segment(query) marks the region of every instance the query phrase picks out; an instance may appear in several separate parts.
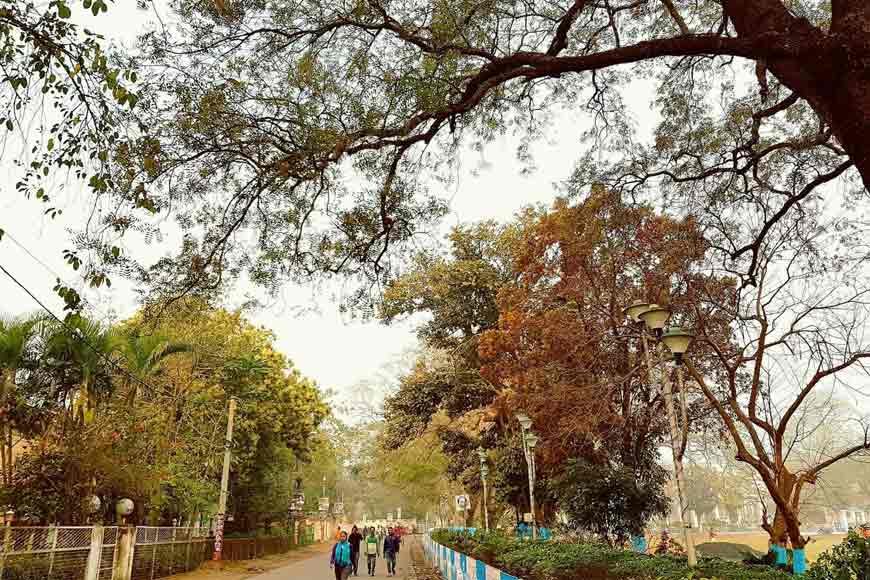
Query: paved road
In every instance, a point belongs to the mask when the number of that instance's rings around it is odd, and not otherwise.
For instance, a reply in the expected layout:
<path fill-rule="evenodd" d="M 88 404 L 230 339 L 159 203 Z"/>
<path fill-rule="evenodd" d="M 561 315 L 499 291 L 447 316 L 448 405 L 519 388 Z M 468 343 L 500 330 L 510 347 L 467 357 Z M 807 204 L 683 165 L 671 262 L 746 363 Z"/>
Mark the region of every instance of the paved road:
<path fill-rule="evenodd" d="M 329 554 L 325 553 L 255 576 L 256 580 L 335 580 L 334 572 L 329 566 Z M 400 552 L 397 567 L 397 574 L 395 578 L 400 580 L 406 578 L 409 568 L 410 547 L 409 542 L 404 542 Z M 386 569 L 386 562 L 379 557 L 376 572 L 376 578 L 387 578 Z M 369 578 L 364 561 L 361 555 L 359 567 L 359 578 L 364 579 Z"/>

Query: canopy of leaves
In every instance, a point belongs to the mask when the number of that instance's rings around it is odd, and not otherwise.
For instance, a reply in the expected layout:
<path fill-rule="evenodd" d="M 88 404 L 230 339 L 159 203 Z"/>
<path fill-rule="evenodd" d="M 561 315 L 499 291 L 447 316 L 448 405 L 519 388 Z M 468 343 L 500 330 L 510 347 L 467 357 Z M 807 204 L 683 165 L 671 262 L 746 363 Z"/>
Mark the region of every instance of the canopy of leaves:
<path fill-rule="evenodd" d="M 679 220 L 656 214 L 652 208 L 624 203 L 619 194 L 599 188 L 576 206 L 561 201 L 522 231 L 522 240 L 517 249 L 515 281 L 502 287 L 499 293 L 500 324 L 483 335 L 480 345 L 484 376 L 506 388 L 500 394 L 508 408 L 523 409 L 532 418 L 541 442 L 542 467 L 564 464 L 565 459 L 583 457 L 594 463 L 607 463 L 616 457 L 628 466 L 641 464 L 650 447 L 661 441 L 665 429 L 663 400 L 654 376 L 648 374 L 640 338 L 621 311 L 637 298 L 678 308 L 707 279 L 694 273 L 705 257 L 706 245 L 694 219 Z"/>
<path fill-rule="evenodd" d="M 560 494 L 560 506 L 567 516 L 571 526 L 590 532 L 617 545 L 621 545 L 633 535 L 643 535 L 646 522 L 656 517 L 665 515 L 669 511 L 670 501 L 664 492 L 668 476 L 665 470 L 653 462 L 642 471 L 619 465 L 597 465 L 581 460 L 569 460 L 564 473 L 557 483 Z"/>
<path fill-rule="evenodd" d="M 158 326 L 145 323 L 141 314 L 110 329 L 80 316 L 63 323 L 40 322 L 16 358 L 4 357 L 1 369 L 15 380 L 7 388 L 6 406 L 41 412 L 42 421 L 28 433 L 27 450 L 18 464 L 4 461 L 4 502 L 21 518 L 44 522 L 83 523 L 89 515 L 81 499 L 95 494 L 103 499 L 104 516 L 111 519 L 114 500 L 129 496 L 137 505 L 136 519 L 166 522 L 209 515 L 216 508 L 228 398 L 234 395 L 239 402 L 234 435 L 231 507 L 246 516 L 238 520 L 250 528 L 283 515 L 291 491 L 287 480 L 294 454 L 307 454 L 311 435 L 329 412 L 315 385 L 294 369 L 289 361 L 272 347 L 271 333 L 248 323 L 240 314 L 189 301 L 165 312 Z M 24 411 L 3 415 L 4 436 L 19 432 L 20 424 L 8 418 L 23 415 Z M 4 457 L 12 443 L 4 437 Z M 0 333 L 9 344 L 13 333 Z M 41 493 L 43 503 L 29 500 Z M 20 369 L 11 376 L 5 369 Z"/>
<path fill-rule="evenodd" d="M 114 256 L 104 234 L 149 229 L 148 211 L 172 212 L 186 234 L 178 251 L 152 265 L 105 259 L 107 269 L 134 269 L 148 286 L 172 295 L 210 291 L 245 270 L 255 282 L 274 288 L 289 276 L 345 271 L 369 288 L 400 270 L 413 238 L 446 211 L 439 191 L 464 146 L 480 147 L 514 130 L 532 139 L 547 134 L 552 114 L 564 107 L 587 112 L 593 122 L 573 181 L 581 188 L 600 180 L 627 194 L 660 198 L 696 212 L 728 265 L 751 281 L 756 273 L 755 256 L 772 223 L 797 218 L 801 205 L 824 194 L 823 185 L 843 176 L 857 178 L 870 172 L 865 152 L 864 60 L 852 57 L 866 46 L 866 8 L 855 2 L 758 0 L 642 1 L 619 4 L 575 0 L 559 7 L 547 2 L 315 1 L 264 3 L 243 0 L 213 3 L 177 2 L 170 25 L 144 34 L 137 58 L 149 75 L 137 108 L 127 117 L 129 133 L 112 158 L 112 195 L 132 201 L 111 212 L 80 240 L 99 257 Z M 636 78 L 655 83 L 650 103 L 662 117 L 651 144 L 637 138 L 623 96 Z M 239 241 L 238 231 L 250 232 L 257 248 Z M 608 151 L 606 160 L 592 151 Z"/>

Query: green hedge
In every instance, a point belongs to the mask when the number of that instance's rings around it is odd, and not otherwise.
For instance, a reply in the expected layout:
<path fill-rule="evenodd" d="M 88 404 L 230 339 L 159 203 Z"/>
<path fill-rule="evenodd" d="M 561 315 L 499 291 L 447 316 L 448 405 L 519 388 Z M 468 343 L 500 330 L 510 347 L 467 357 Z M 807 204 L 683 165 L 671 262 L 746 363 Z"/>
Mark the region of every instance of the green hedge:
<path fill-rule="evenodd" d="M 604 544 L 566 543 L 547 541 L 524 541 L 494 533 L 471 536 L 457 532 L 437 531 L 431 535 L 435 541 L 525 580 L 677 580 L 699 580 L 705 578 L 723 580 L 794 580 L 793 576 L 766 566 L 752 566 L 711 558 L 702 559 L 697 568 L 689 570 L 685 558 L 666 556 L 650 556 L 610 547 Z"/>

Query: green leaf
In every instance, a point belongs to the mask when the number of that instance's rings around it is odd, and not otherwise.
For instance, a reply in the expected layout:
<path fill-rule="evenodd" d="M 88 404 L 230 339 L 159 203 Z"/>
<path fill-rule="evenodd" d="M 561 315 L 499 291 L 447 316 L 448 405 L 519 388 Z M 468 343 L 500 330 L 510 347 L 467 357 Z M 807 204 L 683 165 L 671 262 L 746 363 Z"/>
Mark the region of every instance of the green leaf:
<path fill-rule="evenodd" d="M 67 19 L 71 17 L 71 10 L 66 4 L 62 2 L 58 2 L 57 7 L 58 11 L 58 15 L 63 19 Z"/>

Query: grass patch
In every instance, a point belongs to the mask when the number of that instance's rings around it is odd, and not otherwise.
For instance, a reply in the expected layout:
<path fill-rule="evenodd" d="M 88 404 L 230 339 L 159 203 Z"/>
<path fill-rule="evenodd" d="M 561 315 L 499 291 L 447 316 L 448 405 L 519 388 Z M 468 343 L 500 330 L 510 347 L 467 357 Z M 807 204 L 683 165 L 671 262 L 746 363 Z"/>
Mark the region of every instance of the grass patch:
<path fill-rule="evenodd" d="M 481 533 L 473 537 L 460 533 L 436 530 L 432 536 L 436 542 L 526 580 L 574 580 L 578 578 L 585 580 L 694 580 L 706 579 L 729 580 L 794 580 L 791 575 L 766 566 L 753 566 L 712 558 L 703 558 L 696 569 L 689 569 L 685 558 L 669 556 L 650 556 L 610 547 L 604 544 L 524 541 L 494 533 Z"/>

